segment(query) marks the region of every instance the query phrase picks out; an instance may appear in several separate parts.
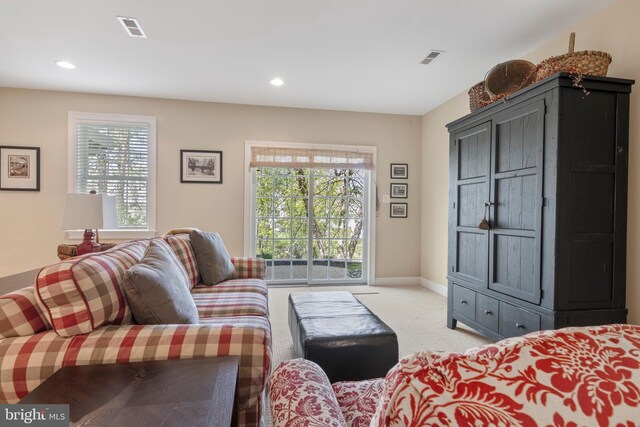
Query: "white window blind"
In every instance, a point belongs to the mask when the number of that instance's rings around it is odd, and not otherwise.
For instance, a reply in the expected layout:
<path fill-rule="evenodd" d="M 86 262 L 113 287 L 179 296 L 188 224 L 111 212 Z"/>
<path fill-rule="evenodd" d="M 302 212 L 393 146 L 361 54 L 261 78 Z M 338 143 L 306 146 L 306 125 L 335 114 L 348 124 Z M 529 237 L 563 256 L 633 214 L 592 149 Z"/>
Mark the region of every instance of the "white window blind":
<path fill-rule="evenodd" d="M 150 203 L 150 124 L 145 122 L 109 122 L 80 119 L 76 121 L 76 186 L 75 191 L 79 193 L 87 193 L 92 190 L 116 196 L 117 204 L 118 223 L 120 229 L 148 229 L 150 225 L 149 217 Z"/>
<path fill-rule="evenodd" d="M 369 152 L 349 151 L 345 150 L 325 149 L 282 147 L 252 146 L 251 153 L 250 167 L 283 167 L 302 168 L 333 169 L 365 169 L 369 170 L 373 169 L 373 154 Z"/>

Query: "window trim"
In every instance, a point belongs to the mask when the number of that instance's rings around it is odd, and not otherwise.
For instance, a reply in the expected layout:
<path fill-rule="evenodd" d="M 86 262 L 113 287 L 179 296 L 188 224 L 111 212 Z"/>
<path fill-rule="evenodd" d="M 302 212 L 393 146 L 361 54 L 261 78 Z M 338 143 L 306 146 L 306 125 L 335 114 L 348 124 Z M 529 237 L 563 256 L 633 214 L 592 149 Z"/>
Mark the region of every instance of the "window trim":
<path fill-rule="evenodd" d="M 252 156 L 250 147 L 259 146 L 270 146 L 315 149 L 364 151 L 371 153 L 373 158 L 373 168 L 369 170 L 369 184 L 367 226 L 369 234 L 368 239 L 368 247 L 364 248 L 368 258 L 368 269 L 364 274 L 367 285 L 375 285 L 376 277 L 376 223 L 377 213 L 376 209 L 377 163 L 377 146 L 371 146 L 319 144 L 267 141 L 245 140 L 244 212 L 244 256 L 255 257 L 255 251 L 253 245 L 253 237 L 256 233 L 254 217 L 256 207 L 253 195 L 254 179 L 255 175 L 250 165 Z"/>
<path fill-rule="evenodd" d="M 149 127 L 149 170 L 148 193 L 148 223 L 146 229 L 134 229 L 100 230 L 99 233 L 102 238 L 113 239 L 130 239 L 154 237 L 157 233 L 156 229 L 157 191 L 157 134 L 156 130 L 157 120 L 155 116 L 148 116 L 68 111 L 68 179 L 67 192 L 76 193 L 77 175 L 77 124 L 78 120 L 100 121 L 111 123 L 147 123 Z M 81 240 L 83 236 L 83 230 L 68 230 L 67 238 L 73 240 Z"/>

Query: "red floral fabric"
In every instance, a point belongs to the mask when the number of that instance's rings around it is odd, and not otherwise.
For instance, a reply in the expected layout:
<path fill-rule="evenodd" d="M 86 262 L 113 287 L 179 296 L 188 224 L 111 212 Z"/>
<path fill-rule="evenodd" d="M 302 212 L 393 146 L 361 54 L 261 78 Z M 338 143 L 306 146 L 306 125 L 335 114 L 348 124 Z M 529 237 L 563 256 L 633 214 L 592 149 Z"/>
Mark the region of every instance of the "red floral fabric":
<path fill-rule="evenodd" d="M 295 359 L 283 362 L 274 370 L 268 389 L 271 402 L 272 419 L 274 427 L 282 426 L 293 427 L 303 426 L 342 427 L 346 425 L 330 383 L 324 371 L 315 363 L 304 359 Z"/>
<path fill-rule="evenodd" d="M 383 378 L 371 380 L 338 382 L 331 385 L 346 423 L 347 427 L 368 427 L 374 414 L 383 390 Z"/>
<path fill-rule="evenodd" d="M 464 354 L 419 352 L 402 360 L 390 371 L 385 380 L 383 397 L 372 421 L 371 426 L 429 426 L 433 425 L 488 426 L 500 425 L 509 426 L 637 426 L 640 421 L 640 326 L 628 325 L 608 325 L 603 326 L 539 332 L 471 350 Z"/>
<path fill-rule="evenodd" d="M 473 426 L 574 427 L 591 426 L 640 427 L 640 325 L 607 325 L 538 332 L 469 350 L 464 353 L 420 352 L 402 359 L 383 380 L 334 383 L 332 392 L 327 377 L 315 363 L 300 359 L 283 362 L 272 374 L 270 389 L 274 426 L 410 426 Z"/>

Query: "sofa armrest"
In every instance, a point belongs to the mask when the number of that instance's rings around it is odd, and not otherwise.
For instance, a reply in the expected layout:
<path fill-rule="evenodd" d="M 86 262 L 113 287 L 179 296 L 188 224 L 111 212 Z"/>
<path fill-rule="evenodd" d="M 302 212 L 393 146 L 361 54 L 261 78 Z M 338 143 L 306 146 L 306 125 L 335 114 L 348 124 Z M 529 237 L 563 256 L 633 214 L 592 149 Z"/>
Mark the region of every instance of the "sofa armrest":
<path fill-rule="evenodd" d="M 299 425 L 346 426 L 345 421 L 330 382 L 323 370 L 316 363 L 303 359 L 293 359 L 281 363 L 274 371 L 270 378 L 268 391 L 271 402 L 272 419 L 273 427 L 295 425 Z"/>
<path fill-rule="evenodd" d="M 12 404 L 16 403 L 63 366 L 64 355 L 72 339 L 61 337 L 52 330 L 31 335 L 0 339 L 0 404 Z"/>
<path fill-rule="evenodd" d="M 241 257 L 231 257 L 231 261 L 234 265 L 235 271 L 233 278 L 236 279 L 248 279 L 252 278 L 257 279 L 264 279 L 266 274 L 266 265 L 265 260 L 261 258 Z"/>

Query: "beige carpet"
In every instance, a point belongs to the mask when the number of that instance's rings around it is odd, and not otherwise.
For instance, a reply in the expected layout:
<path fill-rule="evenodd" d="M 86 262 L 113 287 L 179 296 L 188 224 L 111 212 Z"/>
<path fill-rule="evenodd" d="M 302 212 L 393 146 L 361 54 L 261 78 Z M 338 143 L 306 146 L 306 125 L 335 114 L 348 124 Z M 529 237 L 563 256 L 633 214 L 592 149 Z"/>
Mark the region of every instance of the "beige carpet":
<path fill-rule="evenodd" d="M 288 302 L 288 295 L 293 292 L 345 290 L 351 292 L 363 303 L 395 331 L 398 337 L 400 357 L 424 349 L 435 351 L 462 351 L 491 341 L 458 322 L 456 330 L 446 328 L 447 303 L 446 298 L 419 286 L 400 286 L 376 287 L 360 286 L 325 287 L 314 287 L 287 288 L 270 288 L 269 294 L 270 317 L 273 333 L 273 368 L 282 361 L 293 358 L 293 346 L 287 318 Z"/>
<path fill-rule="evenodd" d="M 288 323 L 288 295 L 293 292 L 346 290 L 351 292 L 363 303 L 395 331 L 398 337 L 400 357 L 424 349 L 434 351 L 453 351 L 460 352 L 473 347 L 492 342 L 459 322 L 455 331 L 446 328 L 447 304 L 446 298 L 419 286 L 390 286 L 386 287 L 352 286 L 326 287 L 314 286 L 316 287 L 278 288 L 269 288 L 269 305 L 273 336 L 273 368 L 285 360 L 293 358 L 293 345 Z M 270 414 L 266 413 L 266 425 L 271 426 Z"/>

